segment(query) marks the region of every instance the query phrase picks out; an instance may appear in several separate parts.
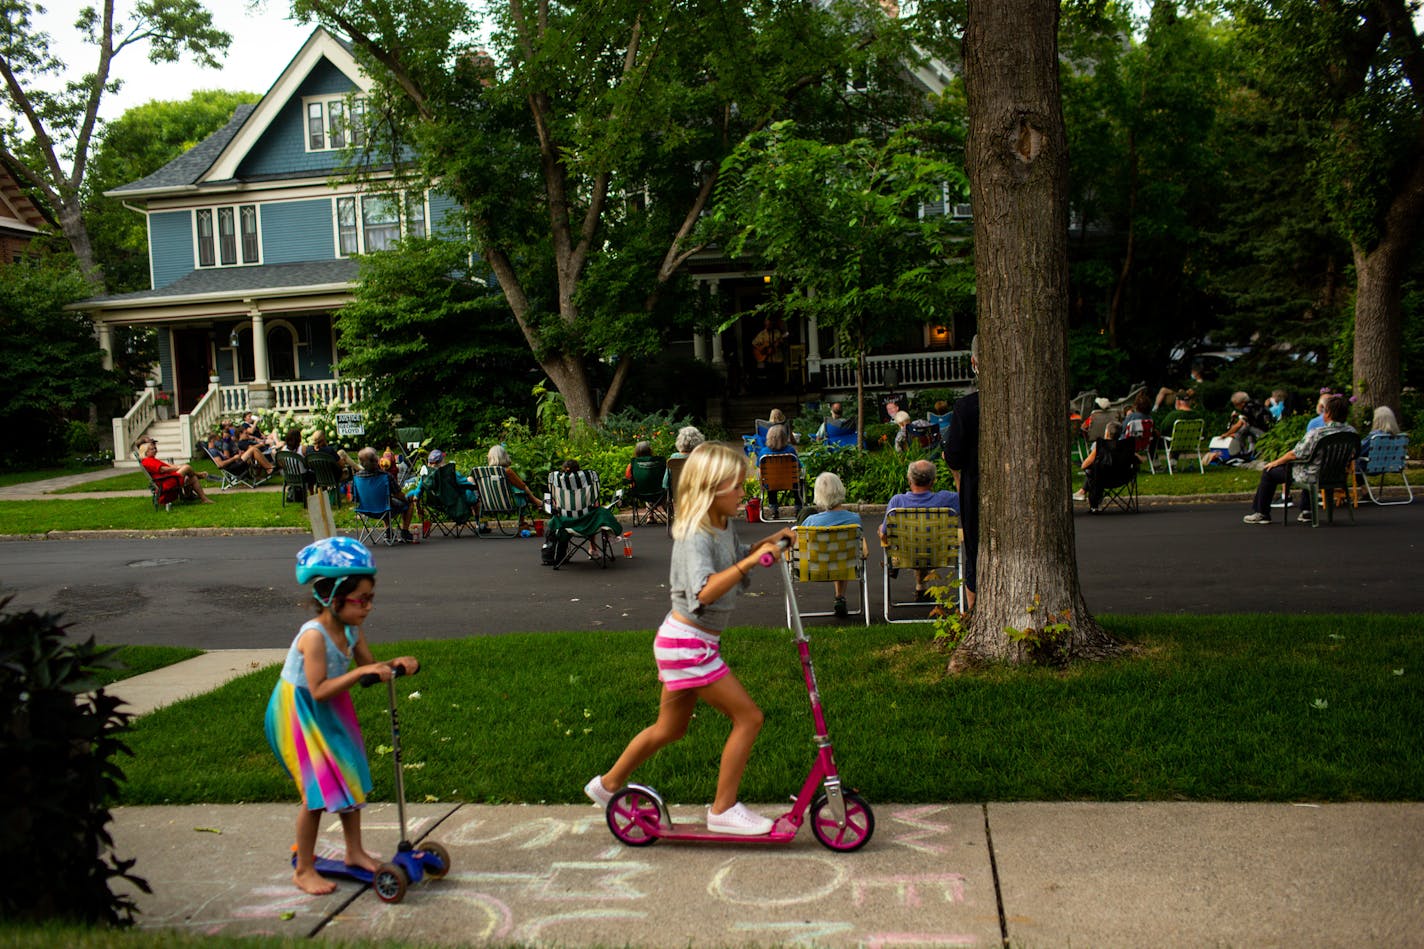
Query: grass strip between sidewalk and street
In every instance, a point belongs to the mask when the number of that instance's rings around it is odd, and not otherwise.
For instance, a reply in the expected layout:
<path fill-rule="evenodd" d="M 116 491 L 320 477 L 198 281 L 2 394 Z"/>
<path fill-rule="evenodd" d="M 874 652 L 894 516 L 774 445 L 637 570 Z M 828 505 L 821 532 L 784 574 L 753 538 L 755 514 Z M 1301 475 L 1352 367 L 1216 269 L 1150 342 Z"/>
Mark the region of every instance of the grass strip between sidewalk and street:
<path fill-rule="evenodd" d="M 843 780 L 875 802 L 1124 800 L 1387 801 L 1424 799 L 1424 748 L 1418 740 L 1418 710 L 1424 706 L 1424 645 L 1419 616 L 1202 616 L 1108 617 L 1104 626 L 1137 648 L 1125 658 L 1068 669 L 994 669 L 963 676 L 946 675 L 947 654 L 931 644 L 927 627 L 824 628 L 814 631 L 813 654 Z M 582 784 L 609 765 L 632 736 L 655 718 L 658 699 L 649 632 L 544 633 L 379 645 L 377 656 L 412 653 L 425 664 L 418 677 L 398 681 L 409 801 L 582 802 Z M 142 717 L 128 738 L 136 758 L 124 760 L 123 804 L 288 801 L 295 795 L 263 738 L 263 711 L 279 670 L 274 666 Z M 812 724 L 794 646 L 785 628 L 745 627 L 724 636 L 724 656 L 767 715 L 741 789 L 744 800 L 782 801 L 801 783 L 813 755 Z M 702 705 L 685 739 L 664 749 L 636 775 L 673 802 L 700 803 L 711 797 L 727 722 Z M 370 755 L 375 800 L 391 800 L 393 791 L 384 686 L 355 695 Z"/>
<path fill-rule="evenodd" d="M 155 509 L 148 497 L 123 497 L 71 500 L 0 501 L 0 534 L 41 534 L 52 531 L 109 530 L 159 531 L 189 528 L 310 527 L 304 505 L 289 503 L 283 507 L 280 492 L 253 492 L 244 488 L 221 494 L 214 488 L 209 495 L 214 504 L 175 503 L 170 511 Z M 343 515 L 338 513 L 338 525 L 344 524 Z"/>
<path fill-rule="evenodd" d="M 100 686 L 107 685 L 178 663 L 203 654 L 203 650 L 189 647 L 135 645 L 118 647 L 116 656 L 119 668 L 94 670 L 94 678 Z"/>
<path fill-rule="evenodd" d="M 151 949 L 288 949 L 298 945 L 310 947 L 315 944 L 303 932 L 295 930 L 291 935 L 241 936 L 192 932 L 179 929 L 134 927 L 123 929 L 60 923 L 30 924 L 19 922 L 0 922 L 0 944 L 9 949 Z M 387 939 L 343 939 L 324 936 L 318 944 L 335 949 L 435 949 L 441 943 L 419 940 Z M 482 943 L 485 949 L 501 949 L 505 946 L 514 947 L 518 944 Z"/>

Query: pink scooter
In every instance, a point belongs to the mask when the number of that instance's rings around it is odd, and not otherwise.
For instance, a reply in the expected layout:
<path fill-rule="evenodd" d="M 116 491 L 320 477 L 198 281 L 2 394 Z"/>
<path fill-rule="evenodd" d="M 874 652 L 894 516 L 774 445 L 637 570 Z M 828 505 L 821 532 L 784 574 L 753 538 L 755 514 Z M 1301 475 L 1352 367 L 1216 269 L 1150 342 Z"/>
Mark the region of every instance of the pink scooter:
<path fill-rule="evenodd" d="M 811 829 L 817 840 L 831 850 L 846 852 L 857 850 L 869 841 L 874 829 L 874 816 L 869 804 L 854 791 L 843 789 L 836 767 L 806 637 L 793 591 L 789 564 L 785 558 L 767 551 L 760 557 L 763 567 L 779 561 L 815 727 L 816 759 L 790 810 L 776 819 L 770 832 L 764 835 L 748 836 L 727 835 L 708 830 L 703 822 L 674 823 L 661 796 L 653 788 L 632 783 L 619 790 L 611 799 L 605 812 L 608 826 L 616 838 L 628 846 L 647 846 L 659 840 L 765 843 L 788 843 L 795 838 L 809 810 Z M 783 552 L 787 545 L 784 540 L 779 546 Z"/>

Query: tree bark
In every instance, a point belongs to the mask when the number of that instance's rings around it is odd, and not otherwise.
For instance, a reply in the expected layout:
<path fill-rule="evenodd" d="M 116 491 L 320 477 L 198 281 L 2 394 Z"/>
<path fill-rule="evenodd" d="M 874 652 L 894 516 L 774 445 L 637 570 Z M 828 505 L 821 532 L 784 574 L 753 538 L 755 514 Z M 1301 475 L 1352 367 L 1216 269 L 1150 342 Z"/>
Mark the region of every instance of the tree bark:
<path fill-rule="evenodd" d="M 1091 617 L 1084 602 L 1077 574 L 1065 428 L 1068 398 L 1067 155 L 1057 63 L 1058 0 L 970 0 L 964 44 L 969 117 L 968 160 L 972 194 L 980 344 L 981 422 L 979 445 L 981 497 L 977 601 L 955 664 L 988 658 L 1014 662 L 1104 657 L 1121 648 Z M 1005 630 L 1029 633 L 1015 641 Z"/>

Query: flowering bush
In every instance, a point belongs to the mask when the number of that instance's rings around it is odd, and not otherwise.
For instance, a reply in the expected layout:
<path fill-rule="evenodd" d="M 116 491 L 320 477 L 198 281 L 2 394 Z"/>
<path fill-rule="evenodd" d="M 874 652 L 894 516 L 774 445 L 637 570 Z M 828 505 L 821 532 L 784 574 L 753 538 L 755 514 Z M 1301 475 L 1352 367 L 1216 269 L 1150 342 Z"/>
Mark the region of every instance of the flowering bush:
<path fill-rule="evenodd" d="M 155 402 L 157 405 L 168 406 L 172 404 L 172 396 L 167 392 L 161 389 L 156 391 L 155 396 Z"/>

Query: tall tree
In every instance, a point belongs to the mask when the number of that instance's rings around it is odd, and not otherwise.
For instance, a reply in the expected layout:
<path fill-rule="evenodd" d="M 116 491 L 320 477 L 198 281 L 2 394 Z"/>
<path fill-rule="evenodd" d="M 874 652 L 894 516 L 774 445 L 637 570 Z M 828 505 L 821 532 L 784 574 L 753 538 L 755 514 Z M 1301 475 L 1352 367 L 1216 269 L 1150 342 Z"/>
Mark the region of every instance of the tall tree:
<path fill-rule="evenodd" d="M 566 401 L 571 421 L 598 419 L 612 409 L 632 363 L 661 352 L 669 328 L 684 317 L 669 303 L 685 261 L 701 248 L 692 233 L 712 194 L 722 158 L 745 136 L 786 115 L 837 115 L 841 128 L 876 124 L 902 111 L 880 95 L 847 95 L 855 71 L 878 69 L 884 79 L 874 88 L 889 90 L 907 49 L 877 3 L 855 0 L 828 7 L 810 0 L 709 0 L 568 4 L 539 0 L 507 0 L 480 5 L 495 29 L 487 52 L 469 41 L 477 15 L 455 0 L 412 7 L 394 0 L 294 0 L 295 12 L 349 35 L 381 89 L 394 142 L 414 145 L 418 173 L 461 201 L 480 254 L 492 269 L 531 350 Z"/>
<path fill-rule="evenodd" d="M 946 215 L 920 216 L 922 203 L 966 199 L 968 182 L 962 166 L 962 128 L 939 122 L 905 126 L 881 145 L 861 138 L 840 145 L 799 137 L 795 123 L 787 120 L 745 140 L 724 163 L 709 232 L 724 236 L 728 255 L 762 260 L 774 270 L 786 290 L 764 306 L 815 318 L 819 327 L 833 331 L 842 348 L 861 361 L 872 345 L 897 335 L 905 324 L 947 319 L 974 295 L 970 245 Z M 863 379 L 857 371 L 858 432 L 865 429 Z"/>
<path fill-rule="evenodd" d="M 96 62 L 93 71 L 52 88 L 67 67 L 51 51 L 51 37 L 33 22 L 43 8 L 30 0 L 0 0 L 0 66 L 4 111 L 0 116 L 0 162 L 45 204 L 67 240 L 88 282 L 97 289 L 104 286 L 104 274 L 95 256 L 83 213 L 84 183 L 103 95 L 119 90 L 121 82 L 113 70 L 114 59 L 131 46 L 145 46 L 151 63 L 177 62 L 185 52 L 206 66 L 219 67 L 218 54 L 227 48 L 231 36 L 213 27 L 211 16 L 199 0 L 134 0 L 131 13 L 116 17 L 115 0 L 103 0 L 101 7 L 82 8 L 73 26 L 95 50 Z"/>
<path fill-rule="evenodd" d="M 1236 4 L 1243 37 L 1254 52 L 1258 87 L 1280 107 L 1311 127 L 1312 167 L 1321 204 L 1351 245 L 1355 276 L 1353 386 L 1363 409 L 1375 405 L 1400 406 L 1403 285 L 1424 217 L 1424 51 L 1412 18 L 1419 5 L 1411 0 L 1241 0 Z"/>
<path fill-rule="evenodd" d="M 1057 35 L 1059 0 L 969 0 L 963 45 L 969 117 L 968 166 L 972 194 L 980 344 L 981 423 L 978 450 L 981 476 L 978 597 L 956 661 L 985 657 L 1022 661 L 1038 654 L 1034 644 L 1064 660 L 1112 654 L 1118 647 L 1089 614 L 1078 581 L 1064 425 L 1068 393 L 1067 151 L 1060 90 Z"/>

